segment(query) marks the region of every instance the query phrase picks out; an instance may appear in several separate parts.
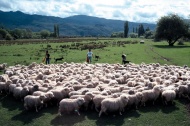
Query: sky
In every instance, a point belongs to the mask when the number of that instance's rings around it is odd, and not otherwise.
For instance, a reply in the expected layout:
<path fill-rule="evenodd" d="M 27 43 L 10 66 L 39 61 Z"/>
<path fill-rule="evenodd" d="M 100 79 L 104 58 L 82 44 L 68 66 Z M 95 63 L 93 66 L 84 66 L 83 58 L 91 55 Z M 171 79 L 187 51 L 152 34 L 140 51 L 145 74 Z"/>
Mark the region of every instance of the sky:
<path fill-rule="evenodd" d="M 60 17 L 63 18 L 76 15 L 85 15 L 92 16 L 109 19 L 128 21 L 133 22 L 152 23 L 156 23 L 162 16 L 166 16 L 170 14 L 177 14 L 181 17 L 186 19 L 190 19 L 190 0 L 0 0 L 0 10 L 3 11 L 20 11 L 24 13 L 31 14 L 36 14 L 40 15 Z"/>

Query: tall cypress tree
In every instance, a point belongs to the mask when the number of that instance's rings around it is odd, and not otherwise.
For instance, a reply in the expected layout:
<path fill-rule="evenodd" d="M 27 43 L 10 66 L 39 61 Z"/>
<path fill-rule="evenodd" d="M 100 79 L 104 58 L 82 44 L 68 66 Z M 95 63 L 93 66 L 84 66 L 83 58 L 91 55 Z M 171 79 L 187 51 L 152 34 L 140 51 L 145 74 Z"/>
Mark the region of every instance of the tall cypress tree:
<path fill-rule="evenodd" d="M 124 37 L 127 38 L 128 36 L 129 27 L 128 26 L 128 21 L 126 21 L 124 25 Z"/>
<path fill-rule="evenodd" d="M 59 25 L 55 24 L 54 25 L 54 35 L 55 37 L 59 37 Z"/>

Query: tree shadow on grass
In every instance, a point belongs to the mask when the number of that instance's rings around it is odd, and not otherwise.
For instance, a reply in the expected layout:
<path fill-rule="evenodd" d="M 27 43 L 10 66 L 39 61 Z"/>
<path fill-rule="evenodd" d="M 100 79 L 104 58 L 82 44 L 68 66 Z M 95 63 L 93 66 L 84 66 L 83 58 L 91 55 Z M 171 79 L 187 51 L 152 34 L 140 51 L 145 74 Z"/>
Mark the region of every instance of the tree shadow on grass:
<path fill-rule="evenodd" d="M 190 48 L 190 46 L 184 45 L 179 45 L 181 46 L 177 45 L 172 46 L 164 45 L 152 45 L 157 48 L 169 49 L 172 48 L 170 49 L 175 48 Z"/>
<path fill-rule="evenodd" d="M 71 126 L 77 123 L 79 123 L 85 120 L 85 115 L 81 113 L 81 115 L 80 116 L 75 113 L 76 114 L 69 114 L 61 115 L 63 116 L 57 115 L 53 120 L 52 119 L 50 124 L 54 126 L 61 125 L 66 125 Z"/>

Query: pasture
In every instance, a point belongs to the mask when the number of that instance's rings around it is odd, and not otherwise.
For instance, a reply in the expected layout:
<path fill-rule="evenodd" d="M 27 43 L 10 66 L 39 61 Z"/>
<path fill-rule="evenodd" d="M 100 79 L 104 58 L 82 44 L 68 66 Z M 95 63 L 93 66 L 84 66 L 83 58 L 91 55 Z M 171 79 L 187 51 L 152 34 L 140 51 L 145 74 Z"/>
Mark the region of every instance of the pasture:
<path fill-rule="evenodd" d="M 32 44 L 32 43 L 23 44 L 15 43 L 13 46 L 7 43 L 0 46 L 0 63 L 6 62 L 9 66 L 19 64 L 27 65 L 33 62 L 41 63 L 47 49 L 49 50 L 51 59 L 51 64 L 54 63 L 54 58 L 59 58 L 63 56 L 64 60 L 56 62 L 59 63 L 68 62 L 81 63 L 85 62 L 86 58 L 87 48 L 84 49 L 82 46 L 75 46 L 79 43 L 89 43 L 86 45 L 91 45 L 93 42 L 92 48 L 95 45 L 107 45 L 103 48 L 92 49 L 94 55 L 101 56 L 98 61 L 93 58 L 93 64 L 98 63 L 111 63 L 109 64 L 121 63 L 121 56 L 123 52 L 127 55 L 127 59 L 136 64 L 145 63 L 151 63 L 170 64 L 177 65 L 181 66 L 186 65 L 190 66 L 190 62 L 189 53 L 190 43 L 186 42 L 185 45 L 176 45 L 173 47 L 168 47 L 167 42 L 162 42 L 156 43 L 149 40 L 145 40 L 145 44 L 140 44 L 140 39 L 120 39 L 90 40 L 86 39 L 79 42 L 67 42 L 57 43 L 51 42 L 36 43 Z M 52 106 L 41 110 L 37 113 L 33 111 L 28 111 L 24 110 L 23 104 L 19 101 L 14 99 L 12 96 L 8 95 L 0 94 L 0 113 L 1 117 L 0 124 L 1 126 L 10 125 L 37 125 L 35 126 L 42 125 L 46 126 L 51 125 L 64 125 L 68 126 L 72 125 L 83 126 L 92 126 L 99 125 L 97 126 L 113 125 L 122 126 L 131 125 L 142 125 L 140 126 L 149 125 L 156 126 L 167 125 L 171 125 L 176 126 L 181 125 L 186 126 L 190 125 L 189 106 L 189 101 L 185 99 L 176 99 L 174 105 L 165 106 L 157 102 L 156 106 L 148 105 L 145 107 L 141 107 L 137 110 L 131 109 L 124 112 L 122 116 L 116 114 L 115 116 L 109 115 L 103 115 L 100 119 L 97 112 L 93 111 L 82 111 L 81 116 L 75 115 L 70 115 L 58 116 L 57 112 L 58 110 L 57 106 Z"/>
<path fill-rule="evenodd" d="M 19 64 L 28 65 L 32 63 L 32 62 L 41 63 L 45 55 L 45 51 L 47 50 L 49 51 L 51 60 L 50 61 L 51 63 L 55 63 L 54 58 L 61 58 L 61 57 L 65 58 L 57 63 L 69 62 L 68 63 L 74 62 L 75 63 L 82 63 L 86 61 L 86 55 L 88 48 L 93 48 L 97 47 L 96 49 L 92 49 L 93 54 L 101 57 L 97 62 L 94 58 L 92 63 L 121 63 L 121 56 L 124 52 L 127 56 L 127 60 L 128 60 L 136 64 L 145 63 L 159 63 L 162 65 L 166 64 L 171 65 L 169 64 L 177 65 L 181 66 L 186 65 L 190 66 L 190 60 L 189 56 L 190 52 L 189 50 L 190 46 L 190 42 L 187 42 L 183 45 L 177 45 L 177 44 L 173 47 L 169 47 L 165 41 L 159 42 L 152 42 L 152 40 L 145 40 L 145 44 L 139 44 L 141 39 L 99 39 L 101 40 L 93 39 L 86 39 L 76 40 L 70 39 L 72 40 L 54 42 L 54 40 L 43 41 L 35 42 L 30 41 L 30 42 L 20 44 L 20 42 L 9 44 L 9 42 L 4 43 L 0 45 L 1 50 L 0 51 L 0 63 L 8 63 L 9 66 Z"/>

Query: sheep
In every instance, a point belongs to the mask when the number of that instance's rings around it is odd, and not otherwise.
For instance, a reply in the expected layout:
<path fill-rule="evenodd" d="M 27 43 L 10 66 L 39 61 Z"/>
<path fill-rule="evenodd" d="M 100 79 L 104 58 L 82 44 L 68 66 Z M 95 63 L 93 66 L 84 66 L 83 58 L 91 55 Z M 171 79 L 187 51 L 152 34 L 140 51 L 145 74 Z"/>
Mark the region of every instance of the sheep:
<path fill-rule="evenodd" d="M 23 98 L 29 94 L 29 90 L 28 87 L 15 87 L 13 91 L 13 95 L 16 99 L 20 99 L 23 100 Z"/>
<path fill-rule="evenodd" d="M 106 89 L 111 91 L 111 93 L 115 93 L 120 92 L 125 88 L 123 87 L 108 87 L 108 89 Z"/>
<path fill-rule="evenodd" d="M 6 82 L 0 82 L 0 93 L 4 93 L 2 92 L 8 93 L 9 91 L 9 85 L 13 82 L 9 80 Z"/>
<path fill-rule="evenodd" d="M 61 115 L 64 113 L 68 113 L 69 114 L 71 112 L 77 112 L 78 115 L 80 115 L 79 110 L 80 106 L 84 104 L 85 101 L 84 98 L 80 98 L 80 97 L 76 99 L 62 99 L 59 103 L 59 107 L 58 114 Z"/>
<path fill-rule="evenodd" d="M 124 110 L 124 108 L 127 104 L 129 100 L 129 98 L 125 95 L 121 95 L 120 97 L 116 98 L 108 98 L 104 99 L 101 103 L 101 111 L 99 113 L 99 118 L 103 112 L 106 113 L 107 111 L 116 112 L 114 111 L 119 111 L 119 114 L 122 115 L 121 112 L 125 111 Z"/>
<path fill-rule="evenodd" d="M 0 64 L 0 71 L 2 70 L 6 70 L 5 69 L 7 65 L 7 63 L 2 63 L 4 64 Z"/>
<path fill-rule="evenodd" d="M 11 79 L 9 77 L 7 74 L 4 74 L 0 75 L 0 82 L 6 82 Z"/>
<path fill-rule="evenodd" d="M 85 101 L 84 106 L 87 111 L 89 104 L 92 100 L 94 96 L 91 92 L 88 92 L 84 95 L 74 95 L 70 97 L 70 99 L 74 99 L 79 98 L 79 97 L 84 98 Z"/>
<path fill-rule="evenodd" d="M 132 107 L 130 106 L 135 105 L 135 109 L 138 109 L 138 106 L 141 101 L 142 97 L 142 93 L 141 92 L 137 92 L 137 93 L 129 95 L 128 96 L 129 100 L 127 106 L 128 107 Z"/>
<path fill-rule="evenodd" d="M 142 98 L 141 103 L 143 104 L 140 104 L 145 106 L 145 102 L 152 100 L 153 101 L 153 105 L 154 105 L 154 101 L 158 98 L 161 92 L 160 86 L 154 86 L 154 88 L 150 90 L 146 90 L 142 91 Z"/>
<path fill-rule="evenodd" d="M 80 90 L 76 91 L 73 91 L 69 92 L 69 97 L 70 97 L 74 95 L 83 95 L 87 92 L 88 92 L 90 91 L 86 89 L 84 90 L 78 91 Z"/>
<path fill-rule="evenodd" d="M 54 96 L 52 92 L 47 92 L 37 91 L 32 94 L 32 95 L 36 96 L 45 95 L 46 98 L 43 100 L 43 102 L 47 108 L 47 105 L 51 100 Z"/>
<path fill-rule="evenodd" d="M 59 89 L 53 89 L 49 91 L 52 92 L 54 96 L 53 100 L 57 103 L 57 106 L 59 102 L 64 98 L 68 98 L 69 96 L 70 89 L 66 87 L 65 88 Z"/>
<path fill-rule="evenodd" d="M 24 106 L 26 110 L 28 110 L 34 108 L 35 108 L 36 112 L 38 112 L 38 108 L 41 109 L 43 104 L 43 100 L 46 98 L 45 95 L 36 96 L 30 95 L 28 95 L 24 97 Z"/>
<path fill-rule="evenodd" d="M 189 101 L 190 99 L 188 95 L 190 94 L 190 83 L 189 82 L 185 85 L 179 85 L 178 90 L 179 98 L 182 96 L 187 97 L 188 97 Z M 185 96 L 185 95 L 186 95 L 187 96 Z"/>
<path fill-rule="evenodd" d="M 93 103 L 96 111 L 99 112 L 99 110 L 97 110 L 101 107 L 101 103 L 104 99 L 109 97 L 110 96 L 100 95 L 95 95 L 93 99 Z"/>
<path fill-rule="evenodd" d="M 176 92 L 173 90 L 164 90 L 161 95 L 163 103 L 165 103 L 167 106 L 167 103 L 171 101 L 173 105 L 173 101 L 176 97 Z"/>

